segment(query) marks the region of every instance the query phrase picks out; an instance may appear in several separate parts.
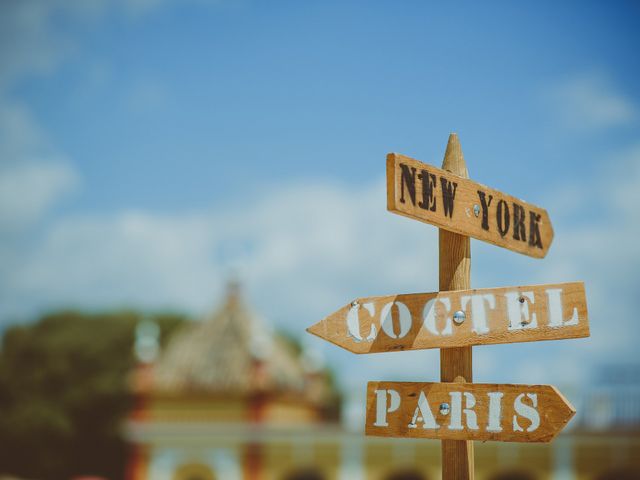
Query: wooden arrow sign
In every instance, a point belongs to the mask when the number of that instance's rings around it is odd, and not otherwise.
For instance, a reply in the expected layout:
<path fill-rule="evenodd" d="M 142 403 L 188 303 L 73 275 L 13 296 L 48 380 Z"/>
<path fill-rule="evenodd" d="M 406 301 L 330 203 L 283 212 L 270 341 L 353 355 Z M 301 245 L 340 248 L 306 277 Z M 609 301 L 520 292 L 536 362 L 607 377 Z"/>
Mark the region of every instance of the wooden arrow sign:
<path fill-rule="evenodd" d="M 525 442 L 549 442 L 561 431 L 575 413 L 575 409 L 555 387 L 547 385 L 529 385 L 450 383 L 368 382 L 365 433 L 370 436 L 428 438 L 432 439 Z"/>
<path fill-rule="evenodd" d="M 345 306 L 306 330 L 354 353 L 372 353 L 405 350 L 457 347 L 473 345 L 508 343 L 588 337 L 589 329 L 584 284 L 580 282 L 570 283 L 468 290 L 361 298 Z"/>
<path fill-rule="evenodd" d="M 389 211 L 428 223 L 459 234 L 472 237 L 534 257 L 545 257 L 553 238 L 553 230 L 546 210 L 449 172 L 396 153 L 390 153 L 387 157 L 387 207 Z"/>

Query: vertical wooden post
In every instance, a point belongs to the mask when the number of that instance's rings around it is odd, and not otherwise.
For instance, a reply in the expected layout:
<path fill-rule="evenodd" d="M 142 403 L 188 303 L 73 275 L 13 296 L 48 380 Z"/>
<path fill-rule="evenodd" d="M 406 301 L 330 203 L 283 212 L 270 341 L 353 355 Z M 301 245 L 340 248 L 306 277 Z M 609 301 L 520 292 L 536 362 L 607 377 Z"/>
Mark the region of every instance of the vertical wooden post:
<path fill-rule="evenodd" d="M 470 267 L 471 261 L 469 237 L 439 229 L 439 291 L 470 289 Z M 465 480 L 474 478 L 474 464 L 473 441 L 442 440 L 442 480 Z M 460 348 L 444 348 L 440 350 L 441 372 L 441 382 L 472 382 L 472 347 L 462 347 Z M 456 134 L 452 133 L 449 138 L 444 158 L 442 168 L 462 177 L 468 178 L 468 173 L 460 144 Z"/>

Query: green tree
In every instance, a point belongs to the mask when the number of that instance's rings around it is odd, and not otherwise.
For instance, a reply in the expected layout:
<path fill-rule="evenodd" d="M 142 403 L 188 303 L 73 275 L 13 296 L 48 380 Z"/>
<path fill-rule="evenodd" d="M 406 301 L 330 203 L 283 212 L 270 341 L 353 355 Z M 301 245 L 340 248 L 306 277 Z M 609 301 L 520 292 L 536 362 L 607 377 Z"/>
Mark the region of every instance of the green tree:
<path fill-rule="evenodd" d="M 130 407 L 132 399 L 127 383 L 128 375 L 135 364 L 133 349 L 135 327 L 142 318 L 140 314 L 126 311 L 94 314 L 65 311 L 44 316 L 34 324 L 13 326 L 4 333 L 0 356 L 0 474 L 11 474 L 34 479 L 65 479 L 78 475 L 99 475 L 115 480 L 123 477 L 128 448 L 122 436 L 123 421 Z M 182 315 L 166 314 L 151 316 L 161 328 L 161 341 L 185 319 Z"/>

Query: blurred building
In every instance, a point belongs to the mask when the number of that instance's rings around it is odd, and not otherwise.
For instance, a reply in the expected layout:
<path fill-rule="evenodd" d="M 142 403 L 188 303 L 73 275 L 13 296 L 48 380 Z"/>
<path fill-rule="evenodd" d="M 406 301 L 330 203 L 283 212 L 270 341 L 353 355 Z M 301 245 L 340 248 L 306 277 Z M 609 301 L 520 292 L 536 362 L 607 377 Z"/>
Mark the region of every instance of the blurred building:
<path fill-rule="evenodd" d="M 212 480 L 216 479 L 284 480 L 363 479 L 386 480 L 424 480 L 440 478 L 440 442 L 366 437 L 360 432 L 349 432 L 339 423 L 339 397 L 328 374 L 314 358 L 293 342 L 274 334 L 244 303 L 236 286 L 231 286 L 222 307 L 203 321 L 189 325 L 174 335 L 163 352 L 158 349 L 157 330 L 150 324 L 141 325 L 135 349 L 141 361 L 133 383 L 138 401 L 129 421 L 128 434 L 133 447 L 127 480 Z M 571 429 L 550 444 L 475 443 L 476 478 L 480 480 L 538 480 L 546 479 L 579 480 L 640 479 L 640 375 L 637 367 L 612 366 L 600 372 L 592 389 L 583 394 Z"/>
<path fill-rule="evenodd" d="M 339 400 L 327 372 L 293 342 L 270 332 L 259 316 L 252 313 L 242 300 L 237 285 L 231 285 L 222 307 L 203 321 L 189 325 L 172 337 L 164 351 L 157 352 L 156 332 L 148 324 L 142 328 L 136 343 L 136 351 L 142 362 L 135 375 L 133 384 L 138 401 L 128 428 L 134 447 L 128 479 L 203 480 L 245 478 L 308 478 L 309 472 L 316 471 L 318 438 L 338 432 Z M 321 448 L 322 464 L 328 468 L 336 464 L 338 445 Z"/>

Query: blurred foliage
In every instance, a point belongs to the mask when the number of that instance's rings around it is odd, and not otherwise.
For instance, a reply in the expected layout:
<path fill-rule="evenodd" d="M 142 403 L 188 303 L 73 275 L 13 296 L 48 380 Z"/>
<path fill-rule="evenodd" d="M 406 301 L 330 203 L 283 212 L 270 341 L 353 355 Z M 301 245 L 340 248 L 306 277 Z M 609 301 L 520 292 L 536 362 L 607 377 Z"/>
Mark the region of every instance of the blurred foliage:
<path fill-rule="evenodd" d="M 132 402 L 127 383 L 128 374 L 135 364 L 133 349 L 136 326 L 144 315 L 129 311 L 90 314 L 73 311 L 64 311 L 44 316 L 33 324 L 13 326 L 5 331 L 0 352 L 0 462 L 0 474 L 13 474 L 24 478 L 55 480 L 81 475 L 99 475 L 111 479 L 123 478 L 127 453 L 122 433 L 123 421 Z M 160 326 L 162 343 L 173 329 L 187 319 L 179 314 L 147 315 Z"/>

